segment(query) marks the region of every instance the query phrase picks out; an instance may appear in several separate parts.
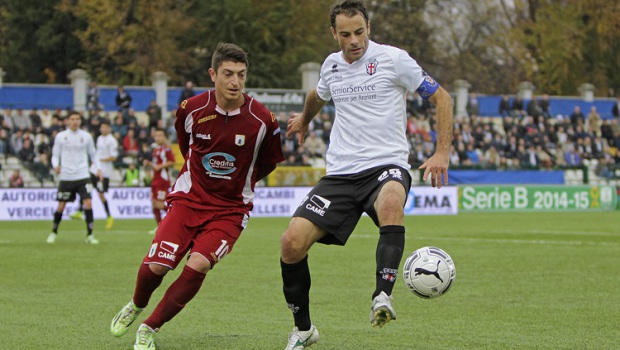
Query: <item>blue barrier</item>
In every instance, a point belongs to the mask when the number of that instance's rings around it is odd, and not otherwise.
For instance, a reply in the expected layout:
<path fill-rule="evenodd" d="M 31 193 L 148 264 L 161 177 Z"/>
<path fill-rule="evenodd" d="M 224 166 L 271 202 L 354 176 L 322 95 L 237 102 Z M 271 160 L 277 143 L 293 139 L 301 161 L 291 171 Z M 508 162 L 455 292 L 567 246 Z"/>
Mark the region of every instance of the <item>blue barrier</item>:
<path fill-rule="evenodd" d="M 500 170 L 449 170 L 449 185 L 474 184 L 564 184 L 564 171 L 559 171 L 518 170 L 508 170 L 504 171 Z"/>
<path fill-rule="evenodd" d="M 596 99 L 592 102 L 586 102 L 582 99 L 577 97 L 549 97 L 550 105 L 550 114 L 555 117 L 557 114 L 568 115 L 572 114 L 575 106 L 579 106 L 583 114 L 587 117 L 592 106 L 596 106 L 598 112 L 601 116 L 602 119 L 613 119 L 612 110 L 613 106 L 615 103 L 615 99 Z M 480 116 L 499 116 L 499 106 L 502 96 L 478 96 Z M 526 109 L 530 99 L 524 101 L 524 109 Z M 510 99 L 511 106 L 514 99 L 512 95 Z"/>
<path fill-rule="evenodd" d="M 0 108 L 42 109 L 46 108 L 51 109 L 73 107 L 73 88 L 69 85 L 54 85 L 4 84 L 0 89 Z M 550 109 L 553 116 L 558 114 L 567 115 L 572 114 L 575 105 L 579 105 L 583 113 L 587 116 L 592 106 L 596 106 L 599 113 L 604 120 L 612 118 L 611 111 L 616 99 L 597 99 L 593 102 L 586 102 L 578 97 L 550 97 Z M 132 96 L 132 107 L 137 111 L 145 111 L 149 105 L 151 100 L 156 98 L 154 88 L 147 87 L 125 86 L 126 91 Z M 497 95 L 478 96 L 480 111 L 480 116 L 497 116 L 501 97 Z M 117 86 L 100 86 L 100 102 L 104 107 L 105 111 L 116 111 L 115 99 L 117 91 Z M 168 101 L 167 110 L 176 109 L 179 97 L 182 91 L 182 87 L 169 87 L 167 95 Z M 194 88 L 197 94 L 206 91 L 206 88 Z M 530 100 L 524 100 L 524 106 L 526 107 Z M 511 101 L 515 98 L 511 95 Z"/>

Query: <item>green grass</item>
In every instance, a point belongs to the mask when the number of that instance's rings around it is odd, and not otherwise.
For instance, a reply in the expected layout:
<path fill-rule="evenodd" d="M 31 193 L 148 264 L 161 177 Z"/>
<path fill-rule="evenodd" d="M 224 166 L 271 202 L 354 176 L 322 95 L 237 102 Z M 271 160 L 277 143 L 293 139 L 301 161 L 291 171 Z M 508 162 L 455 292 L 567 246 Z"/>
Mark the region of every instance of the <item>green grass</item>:
<path fill-rule="evenodd" d="M 363 218 L 346 247 L 316 245 L 311 251 L 309 260 L 312 274 L 311 314 L 322 336 L 315 350 L 414 349 L 617 349 L 620 345 L 620 232 L 620 214 L 616 212 L 572 213 L 522 213 L 462 214 L 455 216 L 407 217 L 407 253 L 425 245 L 436 245 L 447 251 L 454 259 L 457 271 L 455 285 L 447 296 L 434 300 L 423 300 L 410 293 L 399 277 L 394 293 L 398 319 L 381 329 L 371 328 L 368 319 L 370 296 L 374 288 L 374 251 L 378 233 L 368 218 Z M 56 245 L 45 244 L 51 222 L 0 222 L 0 349 L 132 349 L 135 327 L 121 339 L 109 334 L 110 319 L 132 296 L 138 265 L 149 249 L 151 238 L 145 232 L 153 227 L 151 220 L 117 221 L 112 232 L 102 231 L 103 221 L 95 223 L 100 246 L 88 246 L 83 243 L 84 222 L 63 221 Z M 289 219 L 254 218 L 228 257 L 210 273 L 201 291 L 177 317 L 164 326 L 156 338 L 159 350 L 186 349 L 283 349 L 287 335 L 292 327 L 292 318 L 282 296 L 279 263 L 279 238 Z M 147 317 L 181 269 L 169 273 L 139 321 Z"/>

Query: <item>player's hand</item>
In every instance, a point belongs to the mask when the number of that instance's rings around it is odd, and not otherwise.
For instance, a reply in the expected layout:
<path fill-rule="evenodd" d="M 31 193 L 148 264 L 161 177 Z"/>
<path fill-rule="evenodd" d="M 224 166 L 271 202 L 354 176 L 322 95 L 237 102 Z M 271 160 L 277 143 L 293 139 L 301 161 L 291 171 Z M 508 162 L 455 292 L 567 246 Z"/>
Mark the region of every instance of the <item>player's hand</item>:
<path fill-rule="evenodd" d="M 309 129 L 309 125 L 304 123 L 302 114 L 298 113 L 292 113 L 290 118 L 287 123 L 287 129 L 286 136 L 290 138 L 293 134 L 297 134 L 297 138 L 299 145 L 303 145 L 305 137 Z"/>
<path fill-rule="evenodd" d="M 57 174 L 60 174 L 60 166 L 58 166 L 54 168 L 54 172 Z"/>
<path fill-rule="evenodd" d="M 420 170 L 424 169 L 423 182 L 427 180 L 429 173 L 431 174 L 431 183 L 432 187 L 441 188 L 442 184 L 442 175 L 443 177 L 443 184 L 448 185 L 448 175 L 449 157 L 447 153 L 436 153 L 427 160 L 427 161 L 418 168 Z"/>
<path fill-rule="evenodd" d="M 101 170 L 98 170 L 96 176 L 97 174 L 97 176 L 102 184 L 103 180 L 103 176 Z"/>

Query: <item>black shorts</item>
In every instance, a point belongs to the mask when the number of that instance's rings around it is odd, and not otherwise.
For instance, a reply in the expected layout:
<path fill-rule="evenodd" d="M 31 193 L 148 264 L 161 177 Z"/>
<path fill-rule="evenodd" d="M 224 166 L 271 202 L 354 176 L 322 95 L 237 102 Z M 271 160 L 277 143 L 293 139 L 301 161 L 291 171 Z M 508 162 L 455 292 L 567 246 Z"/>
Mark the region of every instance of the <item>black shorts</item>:
<path fill-rule="evenodd" d="M 110 179 L 104 177 L 102 182 L 99 181 L 99 177 L 91 173 L 90 175 L 91 177 L 91 181 L 94 188 L 100 193 L 107 193 L 109 188 L 109 183 Z"/>
<path fill-rule="evenodd" d="M 73 202 L 76 198 L 76 194 L 79 194 L 81 199 L 91 199 L 92 184 L 90 179 L 82 179 L 84 180 L 66 181 L 60 181 L 58 188 L 56 201 L 65 202 Z"/>
<path fill-rule="evenodd" d="M 402 184 L 408 195 L 411 184 L 411 177 L 407 169 L 393 165 L 387 165 L 369 169 L 356 174 L 346 175 L 325 176 L 319 182 L 306 196 L 292 217 L 303 217 L 325 230 L 327 234 L 317 242 L 328 244 L 344 245 L 353 231 L 364 211 L 371 217 L 375 225 L 379 226 L 377 214 L 374 209 L 374 203 L 382 186 L 389 181 L 396 181 Z"/>

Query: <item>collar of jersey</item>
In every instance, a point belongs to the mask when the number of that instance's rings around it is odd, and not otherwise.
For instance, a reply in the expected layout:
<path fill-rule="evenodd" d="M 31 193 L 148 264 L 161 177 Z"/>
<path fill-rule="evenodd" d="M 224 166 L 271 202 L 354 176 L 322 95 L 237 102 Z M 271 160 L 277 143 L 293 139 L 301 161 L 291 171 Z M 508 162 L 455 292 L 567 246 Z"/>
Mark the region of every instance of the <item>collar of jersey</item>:
<path fill-rule="evenodd" d="M 215 108 L 217 112 L 223 115 L 232 116 L 234 116 L 240 114 L 240 108 L 238 108 L 232 111 L 225 111 L 218 106 L 220 105 L 216 105 L 216 108 Z"/>
<path fill-rule="evenodd" d="M 363 56 L 359 59 L 350 64 L 345 60 L 342 51 L 340 51 L 340 53 L 339 57 L 341 61 L 345 63 L 349 66 L 356 64 L 358 62 L 364 62 L 369 56 L 369 55 L 374 49 L 377 44 L 371 40 L 369 40 L 368 48 L 367 49 Z"/>

